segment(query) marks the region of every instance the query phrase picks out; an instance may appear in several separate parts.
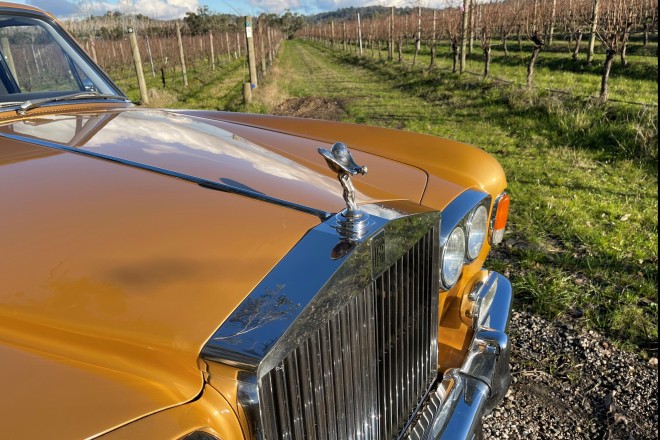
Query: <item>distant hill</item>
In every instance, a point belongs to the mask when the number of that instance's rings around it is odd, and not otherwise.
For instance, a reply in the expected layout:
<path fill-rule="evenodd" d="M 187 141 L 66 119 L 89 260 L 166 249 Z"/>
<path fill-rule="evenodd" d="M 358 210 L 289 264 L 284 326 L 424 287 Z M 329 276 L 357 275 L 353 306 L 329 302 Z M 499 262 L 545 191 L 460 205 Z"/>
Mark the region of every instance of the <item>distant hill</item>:
<path fill-rule="evenodd" d="M 325 12 L 304 17 L 306 22 L 311 23 L 325 22 L 334 21 L 339 22 L 349 20 L 354 20 L 358 13 L 360 13 L 361 18 L 368 19 L 374 17 L 381 17 L 390 14 L 390 7 L 378 6 L 367 6 L 363 7 L 354 7 L 342 8 L 335 11 Z M 395 14 L 400 15 L 405 15 L 411 13 L 414 8 L 408 7 L 395 9 Z"/>

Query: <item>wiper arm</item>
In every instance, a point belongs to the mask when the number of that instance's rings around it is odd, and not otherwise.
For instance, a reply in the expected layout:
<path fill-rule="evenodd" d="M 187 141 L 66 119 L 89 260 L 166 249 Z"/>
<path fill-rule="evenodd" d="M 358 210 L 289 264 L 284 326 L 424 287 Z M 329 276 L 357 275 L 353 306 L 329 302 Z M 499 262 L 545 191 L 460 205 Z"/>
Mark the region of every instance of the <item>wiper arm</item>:
<path fill-rule="evenodd" d="M 84 99 L 118 99 L 126 101 L 129 100 L 125 97 L 120 95 L 106 94 L 102 94 L 94 92 L 78 92 L 78 93 L 53 97 L 45 98 L 33 101 L 28 100 L 21 103 L 19 107 L 16 111 L 19 115 L 24 116 L 26 115 L 28 111 L 39 107 L 45 104 L 61 101 Z"/>

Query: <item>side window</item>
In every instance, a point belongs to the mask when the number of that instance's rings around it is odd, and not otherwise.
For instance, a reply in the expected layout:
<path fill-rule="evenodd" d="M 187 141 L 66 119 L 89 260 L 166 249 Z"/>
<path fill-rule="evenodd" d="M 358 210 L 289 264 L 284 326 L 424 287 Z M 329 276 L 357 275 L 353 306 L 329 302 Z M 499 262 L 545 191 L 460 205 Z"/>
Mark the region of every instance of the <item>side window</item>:
<path fill-rule="evenodd" d="M 43 28 L 36 26 L 7 26 L 0 28 L 0 51 L 4 60 L 4 64 L 10 71 L 19 93 L 47 91 L 76 91 L 81 90 L 81 86 L 72 71 L 72 64 L 59 46 Z"/>

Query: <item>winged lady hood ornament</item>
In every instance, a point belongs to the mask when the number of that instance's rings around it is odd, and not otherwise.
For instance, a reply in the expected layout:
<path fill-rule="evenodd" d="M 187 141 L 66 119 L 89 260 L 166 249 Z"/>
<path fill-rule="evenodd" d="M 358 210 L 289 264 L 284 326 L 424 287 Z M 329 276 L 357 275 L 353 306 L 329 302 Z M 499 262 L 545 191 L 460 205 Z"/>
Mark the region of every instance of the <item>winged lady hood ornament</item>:
<path fill-rule="evenodd" d="M 355 201 L 355 189 L 352 182 L 351 177 L 359 174 L 366 175 L 368 170 L 366 166 L 361 166 L 356 163 L 345 144 L 338 142 L 332 146 L 331 151 L 323 148 L 318 148 L 318 152 L 323 156 L 326 161 L 329 168 L 336 173 L 339 181 L 343 189 L 343 197 L 346 203 L 347 208 L 337 215 L 338 229 L 349 234 L 353 234 L 360 236 L 367 224 L 368 215 L 359 208 Z"/>

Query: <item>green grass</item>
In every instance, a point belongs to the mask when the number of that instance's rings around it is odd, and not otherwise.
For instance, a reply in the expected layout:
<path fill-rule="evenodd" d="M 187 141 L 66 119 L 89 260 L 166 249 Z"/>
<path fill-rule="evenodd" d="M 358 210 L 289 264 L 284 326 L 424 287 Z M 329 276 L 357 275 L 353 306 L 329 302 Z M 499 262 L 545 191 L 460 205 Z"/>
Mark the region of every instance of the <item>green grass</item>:
<path fill-rule="evenodd" d="M 247 81 L 248 73 L 246 62 L 244 58 L 228 60 L 224 58 L 219 60 L 216 65 L 216 71 L 211 69 L 207 60 L 198 60 L 187 67 L 188 87 L 184 87 L 182 74 L 179 66 L 171 65 L 166 68 L 166 83 L 163 87 L 161 72 L 157 69 L 154 77 L 150 67 L 145 65 L 144 72 L 147 87 L 151 95 L 151 101 L 150 106 L 155 107 L 183 108 L 194 109 L 240 110 L 244 108 L 242 92 L 242 84 Z M 108 71 L 110 76 L 132 101 L 139 102 L 140 96 L 135 71 L 128 66 Z"/>
<path fill-rule="evenodd" d="M 584 39 L 577 63 L 573 62 L 567 41 L 555 40 L 552 46 L 543 48 L 539 55 L 535 69 L 533 84 L 536 88 L 558 90 L 581 96 L 597 96 L 599 92 L 603 63 L 605 58 L 604 49 L 598 45 L 592 65 L 586 65 L 586 39 Z M 658 87 L 658 64 L 657 60 L 658 46 L 657 42 L 651 42 L 645 49 L 641 44 L 632 42 L 628 52 L 629 66 L 623 66 L 618 57 L 613 65 L 610 81 L 610 98 L 614 100 L 644 103 L 657 105 Z M 523 41 L 521 46 L 514 40 L 508 41 L 509 55 L 505 55 L 500 41 L 493 40 L 492 44 L 490 77 L 510 81 L 519 86 L 526 84 L 527 67 L 533 45 L 528 41 Z M 479 42 L 475 41 L 472 54 L 467 57 L 466 71 L 471 74 L 482 76 L 484 67 L 484 60 Z M 453 56 L 446 42 L 440 42 L 437 49 L 436 69 L 447 72 L 452 70 Z M 430 61 L 430 50 L 424 45 L 418 57 L 417 68 L 428 68 Z M 404 63 L 411 64 L 413 57 L 413 46 L 407 43 L 404 47 Z M 364 55 L 369 59 L 372 55 L 371 50 L 365 50 Z M 383 50 L 380 57 L 385 58 L 387 54 Z M 373 57 L 378 58 L 377 49 Z"/>
<path fill-rule="evenodd" d="M 279 74 L 271 79 L 270 87 L 277 87 L 290 97 L 326 97 L 340 101 L 346 113 L 345 121 L 392 127 L 441 136 L 477 145 L 495 156 L 506 170 L 513 202 L 509 228 L 504 245 L 493 253 L 487 265 L 508 275 L 513 282 L 519 307 L 527 307 L 549 318 L 564 317 L 604 332 L 622 343 L 655 350 L 657 346 L 658 203 L 657 156 L 657 109 L 638 106 L 602 105 L 563 95 L 499 84 L 472 76 L 460 77 L 441 69 L 430 74 L 410 70 L 409 66 L 356 57 L 318 44 L 300 41 L 288 41 L 278 63 Z M 654 78 L 635 92 L 618 92 L 623 100 L 658 101 L 647 92 L 657 86 Z M 592 84 L 581 84 L 584 78 L 572 78 L 577 94 L 588 94 Z M 540 83 L 558 76 L 549 67 L 548 72 L 537 75 Z M 593 75 L 572 73 L 572 77 Z"/>

